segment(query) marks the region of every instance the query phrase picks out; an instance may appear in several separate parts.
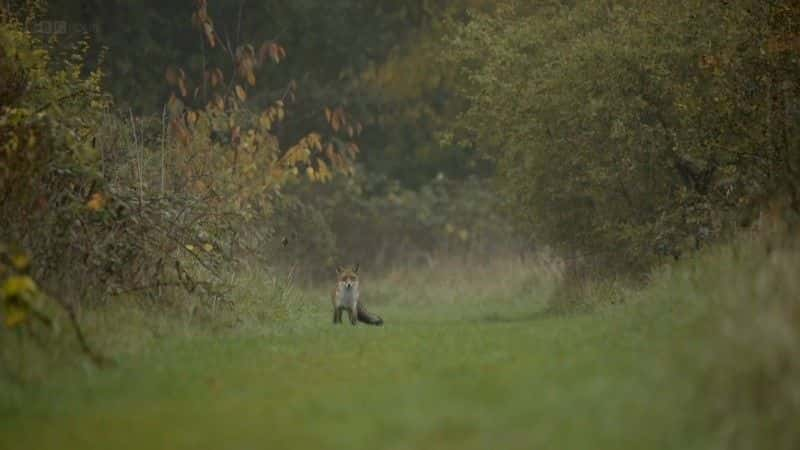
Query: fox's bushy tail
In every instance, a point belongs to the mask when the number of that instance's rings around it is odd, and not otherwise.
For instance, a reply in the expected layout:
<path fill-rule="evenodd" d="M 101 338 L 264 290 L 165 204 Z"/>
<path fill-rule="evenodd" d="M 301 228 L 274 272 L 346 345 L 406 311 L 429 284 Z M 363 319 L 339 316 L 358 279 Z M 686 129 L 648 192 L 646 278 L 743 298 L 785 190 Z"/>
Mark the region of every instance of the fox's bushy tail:
<path fill-rule="evenodd" d="M 360 322 L 371 325 L 379 326 L 383 325 L 383 319 L 379 316 L 368 312 L 364 306 L 360 303 L 358 303 L 357 308 L 357 318 Z"/>

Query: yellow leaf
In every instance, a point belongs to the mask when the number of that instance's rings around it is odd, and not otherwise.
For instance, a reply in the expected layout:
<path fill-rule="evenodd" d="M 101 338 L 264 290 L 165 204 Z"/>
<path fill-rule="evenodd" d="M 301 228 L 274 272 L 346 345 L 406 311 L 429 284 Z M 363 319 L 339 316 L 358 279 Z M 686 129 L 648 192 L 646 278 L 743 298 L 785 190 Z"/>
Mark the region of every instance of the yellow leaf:
<path fill-rule="evenodd" d="M 98 211 L 104 208 L 106 201 L 105 197 L 100 193 L 93 193 L 90 199 L 87 203 L 87 207 L 93 211 Z"/>
<path fill-rule="evenodd" d="M 186 244 L 185 247 L 188 251 L 192 252 L 196 249 L 195 248 L 194 246 L 190 244 Z"/>
<path fill-rule="evenodd" d="M 247 98 L 245 90 L 239 85 L 236 85 L 235 90 L 237 96 L 243 103 Z"/>
<path fill-rule="evenodd" d="M 248 71 L 246 78 L 248 82 L 251 86 L 255 86 L 256 82 L 256 79 L 254 74 L 251 69 L 251 71 Z"/>
<path fill-rule="evenodd" d="M 203 245 L 203 249 L 207 252 L 211 253 L 214 249 L 213 245 L 209 244 L 211 243 L 206 243 L 204 244 Z"/>
<path fill-rule="evenodd" d="M 21 324 L 27 319 L 27 310 L 20 305 L 15 304 L 11 304 L 6 307 L 4 322 L 7 328 L 12 328 Z"/>
<path fill-rule="evenodd" d="M 2 290 L 3 297 L 8 298 L 19 296 L 26 294 L 36 293 L 37 288 L 35 282 L 28 276 L 22 276 L 18 275 L 16 276 L 12 276 L 7 279 L 3 285 Z"/>
<path fill-rule="evenodd" d="M 29 256 L 23 253 L 17 253 L 10 256 L 9 258 L 12 265 L 17 271 L 22 271 L 27 269 L 30 264 L 30 260 Z"/>
<path fill-rule="evenodd" d="M 270 119 L 269 114 L 265 113 L 261 115 L 259 119 L 259 123 L 262 128 L 266 130 L 270 130 L 272 126 L 272 122 Z"/>

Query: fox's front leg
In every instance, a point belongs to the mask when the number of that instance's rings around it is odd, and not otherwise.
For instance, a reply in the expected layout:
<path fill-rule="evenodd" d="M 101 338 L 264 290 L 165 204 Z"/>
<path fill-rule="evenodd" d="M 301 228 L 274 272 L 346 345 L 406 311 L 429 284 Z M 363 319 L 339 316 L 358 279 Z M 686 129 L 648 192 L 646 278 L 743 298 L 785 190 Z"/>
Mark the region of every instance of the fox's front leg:
<path fill-rule="evenodd" d="M 337 306 L 335 307 L 334 308 L 334 324 L 341 323 L 342 321 L 341 317 L 342 315 L 342 308 L 341 308 Z"/>
<path fill-rule="evenodd" d="M 351 324 L 355 326 L 356 324 L 357 326 L 357 308 L 355 304 L 354 306 L 348 309 L 348 312 Z"/>

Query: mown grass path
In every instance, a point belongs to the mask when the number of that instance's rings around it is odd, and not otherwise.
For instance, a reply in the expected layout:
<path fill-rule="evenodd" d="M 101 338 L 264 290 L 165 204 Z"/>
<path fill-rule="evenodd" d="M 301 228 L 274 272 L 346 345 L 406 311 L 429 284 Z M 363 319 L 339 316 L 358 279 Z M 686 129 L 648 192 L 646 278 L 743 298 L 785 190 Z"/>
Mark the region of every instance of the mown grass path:
<path fill-rule="evenodd" d="M 124 358 L 117 369 L 70 374 L 52 384 L 21 393 L 26 403 L 5 410 L 0 426 L 0 448 L 29 449 L 408 449 L 609 449 L 706 448 L 702 413 L 692 404 L 693 386 L 673 362 L 678 321 L 655 319 L 664 315 L 642 314 L 638 306 L 622 306 L 586 315 L 550 316 L 520 309 L 515 312 L 464 312 L 457 305 L 411 309 L 377 308 L 387 320 L 386 327 L 331 326 L 326 309 L 313 312 L 304 323 L 279 333 L 165 340 L 147 353 Z"/>

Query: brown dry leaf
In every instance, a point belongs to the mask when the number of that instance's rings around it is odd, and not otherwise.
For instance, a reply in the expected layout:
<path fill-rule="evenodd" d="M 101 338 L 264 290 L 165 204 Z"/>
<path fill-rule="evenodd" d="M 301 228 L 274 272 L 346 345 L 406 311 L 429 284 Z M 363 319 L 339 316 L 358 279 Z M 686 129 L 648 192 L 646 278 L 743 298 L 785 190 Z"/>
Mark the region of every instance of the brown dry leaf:
<path fill-rule="evenodd" d="M 178 81 L 178 87 L 180 91 L 182 97 L 186 97 L 188 93 L 184 78 L 179 78 Z"/>
<path fill-rule="evenodd" d="M 166 69 L 165 78 L 167 82 L 170 86 L 173 86 L 177 84 L 178 78 L 178 71 L 173 67 L 171 66 Z"/>
<path fill-rule="evenodd" d="M 186 116 L 187 122 L 190 126 L 192 126 L 196 123 L 198 118 L 198 114 L 194 111 L 188 111 Z"/>
<path fill-rule="evenodd" d="M 173 133 L 179 140 L 182 144 L 186 145 L 189 143 L 191 136 L 189 132 L 180 119 L 176 118 L 171 122 L 171 126 Z"/>
<path fill-rule="evenodd" d="M 351 156 L 351 157 L 355 157 L 356 154 L 360 151 L 358 146 L 355 143 L 351 142 L 347 144 L 347 148 Z"/>
<path fill-rule="evenodd" d="M 234 145 L 239 145 L 241 142 L 241 129 L 238 125 L 231 130 L 231 143 Z"/>
<path fill-rule="evenodd" d="M 273 61 L 273 62 L 278 63 L 280 60 L 280 56 L 279 47 L 276 43 L 271 43 L 269 46 L 268 51 L 269 55 Z"/>

